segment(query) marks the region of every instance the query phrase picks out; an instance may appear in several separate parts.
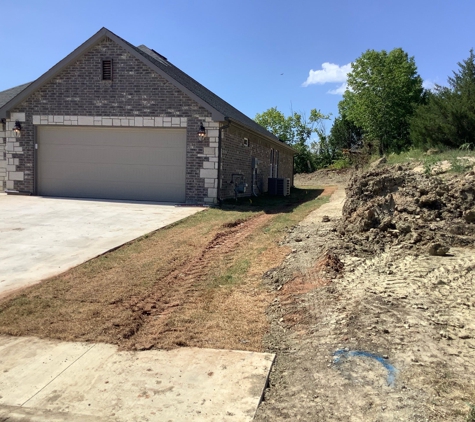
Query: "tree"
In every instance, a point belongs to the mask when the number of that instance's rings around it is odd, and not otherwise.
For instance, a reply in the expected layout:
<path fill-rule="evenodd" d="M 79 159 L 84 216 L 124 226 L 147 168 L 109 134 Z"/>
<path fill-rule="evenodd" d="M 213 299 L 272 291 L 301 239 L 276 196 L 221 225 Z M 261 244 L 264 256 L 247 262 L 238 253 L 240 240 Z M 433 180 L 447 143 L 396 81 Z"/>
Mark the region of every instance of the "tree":
<path fill-rule="evenodd" d="M 311 172 L 315 170 L 315 158 L 310 149 L 309 144 L 312 134 L 316 133 L 321 140 L 325 135 L 325 130 L 324 121 L 330 117 L 323 114 L 318 110 L 312 109 L 308 118 L 302 113 L 292 112 L 291 116 L 286 116 L 280 111 L 275 106 L 261 113 L 256 114 L 254 121 L 264 127 L 280 139 L 295 148 L 297 152 L 294 163 L 294 170 L 296 173 Z"/>
<path fill-rule="evenodd" d="M 414 116 L 411 121 L 411 137 L 415 145 L 420 147 L 443 146 L 454 148 L 464 145 L 475 148 L 475 56 L 472 49 L 468 58 L 462 62 L 458 62 L 458 72 L 453 71 L 453 77 L 448 77 L 448 87 L 436 85 L 434 92 L 428 94 L 426 103 L 418 107 Z"/>
<path fill-rule="evenodd" d="M 368 50 L 352 63 L 352 70 L 348 75 L 348 88 L 345 92 L 339 109 L 345 110 L 346 118 L 356 126 L 362 129 L 366 140 L 379 144 L 379 150 L 380 154 L 393 151 L 397 152 L 409 146 L 410 142 L 409 131 L 409 120 L 413 113 L 415 108 L 420 102 L 423 94 L 422 79 L 417 73 L 417 68 L 413 57 L 409 57 L 400 47 L 388 53 L 384 50 L 380 51 Z"/>
<path fill-rule="evenodd" d="M 361 147 L 363 139 L 363 131 L 352 122 L 343 114 L 342 114 L 336 118 L 330 131 L 329 142 L 332 148 L 339 151 L 343 149 L 357 149 Z"/>

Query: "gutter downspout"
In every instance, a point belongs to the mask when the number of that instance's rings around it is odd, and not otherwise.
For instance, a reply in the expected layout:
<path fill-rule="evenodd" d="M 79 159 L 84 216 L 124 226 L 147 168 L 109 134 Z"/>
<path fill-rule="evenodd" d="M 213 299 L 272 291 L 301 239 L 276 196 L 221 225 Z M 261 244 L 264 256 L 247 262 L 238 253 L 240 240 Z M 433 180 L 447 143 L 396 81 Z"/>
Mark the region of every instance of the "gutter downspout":
<path fill-rule="evenodd" d="M 217 191 L 218 193 L 217 198 L 219 207 L 221 207 L 222 203 L 222 199 L 220 198 L 221 184 L 221 167 L 222 153 L 221 155 L 222 149 L 222 130 L 229 128 L 231 123 L 228 117 L 225 117 L 225 121 L 229 122 L 225 125 L 219 127 L 218 140 L 218 171 L 217 175 L 218 179 L 218 184 Z"/>

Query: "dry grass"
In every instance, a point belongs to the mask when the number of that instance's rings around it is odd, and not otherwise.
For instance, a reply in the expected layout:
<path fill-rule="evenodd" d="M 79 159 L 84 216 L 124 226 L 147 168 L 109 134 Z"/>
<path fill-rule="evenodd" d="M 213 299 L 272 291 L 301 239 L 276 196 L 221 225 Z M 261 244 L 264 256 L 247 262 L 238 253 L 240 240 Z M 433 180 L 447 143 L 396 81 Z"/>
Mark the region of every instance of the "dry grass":
<path fill-rule="evenodd" d="M 0 334 L 25 335 L 73 341 L 93 341 L 112 343 L 128 349 L 169 348 L 180 346 L 191 346 L 262 351 L 262 338 L 269 326 L 264 312 L 272 298 L 261 282 L 262 273 L 278 265 L 289 251 L 276 245 L 284 235 L 286 227 L 297 223 L 328 198 L 319 197 L 322 191 L 306 187 L 305 191 L 296 190 L 291 198 L 282 199 L 264 198 L 251 204 L 245 202 L 228 204 L 222 209 L 210 209 L 190 217 L 176 224 L 154 232 L 42 283 L 28 288 L 0 302 Z"/>

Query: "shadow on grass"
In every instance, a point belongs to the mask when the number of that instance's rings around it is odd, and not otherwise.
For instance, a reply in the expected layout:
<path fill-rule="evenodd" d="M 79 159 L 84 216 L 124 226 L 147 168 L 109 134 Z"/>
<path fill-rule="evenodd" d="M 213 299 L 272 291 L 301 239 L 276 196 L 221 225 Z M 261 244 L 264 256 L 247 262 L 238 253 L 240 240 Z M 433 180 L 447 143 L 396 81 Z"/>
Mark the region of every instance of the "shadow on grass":
<path fill-rule="evenodd" d="M 246 197 L 238 198 L 237 201 L 234 199 L 228 199 L 223 201 L 220 208 L 224 211 L 265 212 L 267 214 L 272 214 L 292 212 L 294 209 L 302 204 L 316 199 L 323 193 L 323 189 L 311 188 L 299 188 L 293 187 L 289 196 L 277 196 L 264 193 L 257 197 Z"/>

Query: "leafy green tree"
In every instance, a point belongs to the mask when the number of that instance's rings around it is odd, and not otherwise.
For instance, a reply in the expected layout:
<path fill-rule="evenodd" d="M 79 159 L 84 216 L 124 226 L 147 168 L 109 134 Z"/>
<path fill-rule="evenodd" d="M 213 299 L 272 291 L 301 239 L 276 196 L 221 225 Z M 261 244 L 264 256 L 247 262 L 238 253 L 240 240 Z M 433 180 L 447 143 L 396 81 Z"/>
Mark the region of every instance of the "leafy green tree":
<path fill-rule="evenodd" d="M 347 119 L 344 114 L 335 118 L 333 125 L 330 131 L 329 142 L 332 148 L 336 151 L 340 151 L 343 149 L 357 149 L 361 147 L 363 140 L 363 131 L 351 121 Z"/>
<path fill-rule="evenodd" d="M 409 120 L 413 113 L 415 108 L 420 102 L 423 94 L 422 79 L 418 74 L 414 59 L 399 47 L 389 52 L 383 51 L 368 50 L 352 63 L 352 70 L 348 75 L 348 88 L 339 107 L 344 110 L 348 120 L 363 130 L 366 140 L 379 144 L 379 150 L 380 154 L 393 151 L 397 152 L 409 146 L 410 142 L 409 131 Z"/>
<path fill-rule="evenodd" d="M 297 152 L 294 163 L 294 170 L 296 173 L 311 172 L 316 169 L 315 157 L 310 148 L 309 143 L 313 133 L 317 134 L 320 139 L 325 136 L 325 130 L 324 121 L 330 116 L 322 114 L 319 110 L 311 109 L 308 119 L 304 114 L 295 112 L 288 116 L 286 116 L 280 111 L 275 106 L 261 113 L 256 114 L 255 119 L 256 122 L 267 129 L 281 140 L 292 146 Z"/>
<path fill-rule="evenodd" d="M 453 77 L 448 77 L 448 87 L 436 85 L 434 92 L 428 93 L 426 103 L 419 107 L 411 121 L 411 136 L 414 144 L 420 147 L 441 146 L 453 148 L 465 145 L 475 149 L 475 56 L 472 48 L 468 59 L 458 63 L 458 72 L 453 71 Z"/>

